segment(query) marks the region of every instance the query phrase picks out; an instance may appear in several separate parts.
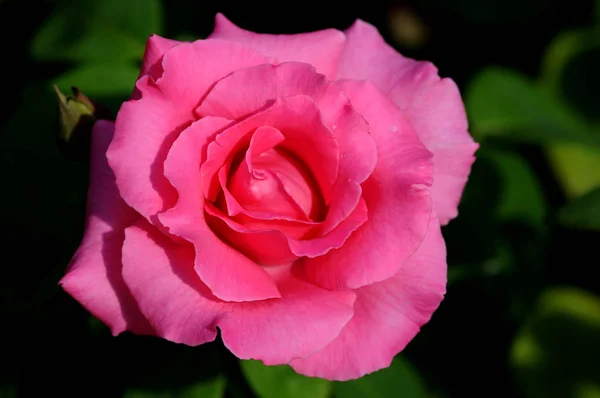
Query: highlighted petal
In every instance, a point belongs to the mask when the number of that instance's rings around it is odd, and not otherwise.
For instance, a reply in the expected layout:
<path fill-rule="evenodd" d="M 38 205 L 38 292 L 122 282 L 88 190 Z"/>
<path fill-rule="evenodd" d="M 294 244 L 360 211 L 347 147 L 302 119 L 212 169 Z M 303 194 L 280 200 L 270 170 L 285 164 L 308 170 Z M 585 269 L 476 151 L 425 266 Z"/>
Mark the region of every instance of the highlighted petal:
<path fill-rule="evenodd" d="M 194 250 L 190 244 L 177 244 L 143 219 L 126 230 L 123 248 L 123 277 L 144 314 L 160 336 L 171 341 L 194 346 L 215 340 L 216 334 L 216 326 L 223 312 L 224 304 L 212 296 L 209 291 L 199 280 L 193 269 L 194 261 Z"/>
<path fill-rule="evenodd" d="M 295 358 L 308 356 L 320 350 L 337 337 L 342 329 L 352 317 L 355 294 L 350 291 L 330 291 L 316 286 L 303 280 L 301 275 L 289 271 L 289 267 L 284 266 L 273 271 L 274 276 L 278 281 L 278 287 L 283 297 L 279 299 L 237 304 L 219 325 L 225 346 L 241 359 L 259 359 L 268 365 L 285 364 Z"/>
<path fill-rule="evenodd" d="M 306 274 L 311 281 L 327 288 L 356 288 L 384 280 L 396 274 L 405 262 L 420 245 L 425 235 L 431 214 L 430 194 L 426 186 L 431 183 L 432 175 L 431 153 L 425 148 L 407 122 L 397 117 L 394 106 L 374 87 L 368 83 L 348 81 L 339 85 L 350 99 L 354 107 L 369 123 L 371 134 L 377 146 L 378 162 L 374 171 L 361 186 L 368 211 L 368 221 L 352 234 L 343 246 L 322 256 L 305 260 Z"/>
<path fill-rule="evenodd" d="M 182 130 L 195 120 L 193 112 L 212 85 L 221 78 L 239 69 L 268 62 L 265 57 L 244 47 L 231 42 L 216 40 L 200 40 L 193 43 L 182 43 L 170 49 L 163 57 L 162 65 L 164 72 L 156 82 L 148 75 L 143 76 L 135 85 L 141 94 L 141 98 L 124 103 L 119 111 L 116 122 L 115 135 L 107 153 L 109 163 L 115 174 L 117 184 L 120 194 L 127 203 L 154 224 L 159 225 L 157 214 L 173 206 L 177 198 L 177 193 L 163 174 L 163 164 L 170 147 Z"/>
<path fill-rule="evenodd" d="M 421 326 L 428 322 L 430 318 L 441 302 L 445 293 L 447 265 L 445 245 L 437 218 L 432 217 L 428 232 L 421 246 L 407 261 L 397 275 L 385 281 L 362 287 L 356 291 L 357 297 L 354 307 L 355 313 L 352 319 L 342 331 L 339 337 L 322 350 L 305 359 L 297 359 L 291 362 L 291 366 L 299 373 L 312 377 L 319 377 L 331 380 L 345 380 L 354 379 L 389 366 L 394 356 L 404 349 L 419 331 Z"/>
<path fill-rule="evenodd" d="M 137 221 L 141 216 L 123 202 L 118 193 L 114 180 L 114 176 L 107 163 L 105 153 L 114 132 L 114 123 L 101 120 L 96 122 L 92 133 L 90 189 L 88 193 L 86 226 L 85 234 L 80 246 L 71 261 L 67 272 L 60 282 L 63 289 L 77 300 L 95 316 L 108 325 L 114 336 L 128 329 L 137 334 L 155 334 L 142 314 L 123 281 L 121 274 L 121 254 L 125 228 Z"/>
<path fill-rule="evenodd" d="M 204 201 L 201 189 L 201 176 L 200 169 L 208 140 L 229 123 L 226 119 L 206 117 L 196 122 L 183 132 L 172 146 L 164 166 L 166 176 L 179 194 L 178 199 L 174 207 L 159 215 L 160 221 L 168 228 L 170 233 L 185 239 L 193 244 L 196 256 L 194 267 L 200 278 L 210 289 L 214 295 L 225 301 L 243 301 L 262 300 L 280 296 L 275 283 L 262 267 L 219 239 L 209 227 L 204 216 Z"/>
<path fill-rule="evenodd" d="M 475 159 L 473 155 L 478 147 L 469 134 L 466 115 L 460 93 L 455 83 L 448 78 L 440 79 L 437 70 L 431 63 L 418 61 L 404 57 L 397 52 L 385 42 L 375 27 L 359 20 L 346 31 L 347 43 L 341 58 L 337 78 L 370 81 L 402 111 L 425 145 L 434 155 L 434 180 L 431 192 L 442 226 L 457 215 L 457 207 L 472 164 Z"/>
<path fill-rule="evenodd" d="M 268 56 L 276 58 L 281 62 L 290 61 L 298 61 L 315 66 L 318 72 L 333 79 L 338 66 L 338 61 L 344 47 L 345 37 L 343 33 L 334 29 L 323 30 L 309 33 L 286 35 L 259 34 L 241 29 L 228 20 L 224 15 L 219 13 L 215 19 L 215 28 L 209 38 L 216 38 L 233 41 L 247 46 Z"/>

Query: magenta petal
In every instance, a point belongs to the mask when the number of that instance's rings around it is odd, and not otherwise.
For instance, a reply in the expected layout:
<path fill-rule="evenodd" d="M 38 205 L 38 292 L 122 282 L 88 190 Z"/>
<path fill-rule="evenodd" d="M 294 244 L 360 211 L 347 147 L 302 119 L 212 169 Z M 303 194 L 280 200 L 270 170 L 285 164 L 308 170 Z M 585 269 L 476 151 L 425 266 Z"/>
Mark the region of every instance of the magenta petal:
<path fill-rule="evenodd" d="M 209 38 L 216 38 L 228 40 L 248 46 L 268 56 L 273 57 L 282 62 L 289 61 L 297 61 L 307 63 L 315 66 L 318 72 L 331 78 L 335 76 L 339 58 L 344 48 L 345 37 L 343 33 L 334 29 L 329 29 L 308 33 L 289 35 L 260 34 L 244 30 L 236 26 L 220 13 L 215 17 L 215 27 Z"/>
<path fill-rule="evenodd" d="M 209 115 L 226 117 L 233 120 L 247 116 L 267 106 L 276 99 L 301 95 L 305 95 L 314 99 L 319 98 L 325 91 L 329 85 L 327 79 L 322 75 L 317 73 L 312 65 L 295 62 L 288 62 L 278 65 L 265 64 L 237 71 L 219 81 L 210 92 L 196 111 L 201 116 Z M 240 87 L 245 87 L 241 91 Z"/>
<path fill-rule="evenodd" d="M 141 98 L 124 103 L 119 111 L 116 122 L 115 135 L 107 153 L 109 163 L 115 174 L 118 189 L 124 201 L 153 223 L 159 225 L 156 214 L 173 206 L 178 195 L 163 174 L 163 164 L 170 147 L 181 131 L 195 120 L 193 112 L 210 87 L 218 80 L 236 70 L 268 62 L 265 57 L 243 46 L 230 42 L 218 40 L 200 40 L 193 43 L 182 43 L 170 49 L 163 57 L 162 65 L 164 72 L 156 82 L 148 75 L 143 76 L 135 85 L 141 94 Z"/>
<path fill-rule="evenodd" d="M 322 350 L 305 359 L 297 359 L 291 362 L 291 366 L 299 373 L 313 377 L 319 377 L 331 380 L 343 380 L 354 379 L 389 366 L 394 356 L 405 348 L 438 307 L 445 293 L 446 279 L 446 253 L 444 241 L 440 231 L 439 222 L 436 217 L 432 217 L 426 237 L 419 249 L 408 260 L 395 276 L 385 281 L 362 287 L 356 291 L 357 297 L 354 307 L 355 314 L 336 340 Z"/>
<path fill-rule="evenodd" d="M 431 184 L 432 176 L 431 154 L 423 145 L 407 122 L 397 117 L 395 107 L 370 83 L 346 81 L 340 84 L 356 110 L 369 122 L 371 134 L 377 146 L 378 162 L 373 174 L 361 185 L 368 212 L 368 221 L 352 234 L 343 246 L 322 256 L 305 260 L 307 277 L 315 283 L 328 288 L 356 288 L 384 280 L 396 274 L 405 261 L 420 245 L 427 229 L 431 212 L 430 195 L 426 185 Z"/>
<path fill-rule="evenodd" d="M 261 267 L 219 239 L 208 226 L 204 216 L 204 201 L 201 189 L 201 181 L 200 168 L 208 141 L 228 123 L 227 119 L 207 117 L 194 123 L 181 134 L 172 146 L 164 165 L 165 175 L 180 195 L 174 207 L 159 215 L 160 222 L 168 228 L 170 233 L 185 239 L 193 244 L 196 252 L 195 269 L 201 279 L 210 289 L 215 296 L 226 301 L 249 301 L 280 297 L 274 281 Z"/>
<path fill-rule="evenodd" d="M 478 146 L 469 134 L 466 115 L 460 93 L 455 83 L 448 78 L 440 79 L 436 68 L 431 63 L 412 60 L 402 56 L 386 43 L 374 27 L 359 20 L 346 31 L 347 43 L 340 61 L 340 66 L 337 75 L 338 79 L 366 80 L 371 82 L 395 103 L 402 111 L 414 128 L 425 145 L 434 155 L 434 180 L 432 188 L 432 197 L 442 225 L 457 215 L 457 207 L 472 164 L 475 159 L 473 155 Z"/>
<path fill-rule="evenodd" d="M 249 171 L 253 173 L 253 160 L 284 141 L 285 137 L 280 131 L 270 126 L 262 126 L 256 129 L 251 139 L 245 158 Z"/>
<path fill-rule="evenodd" d="M 298 259 L 290 250 L 287 244 L 287 240 L 284 234 L 275 229 L 252 229 L 240 224 L 223 213 L 210 203 L 206 203 L 205 209 L 207 214 L 207 220 L 214 231 L 217 233 L 231 245 L 257 263 L 263 265 L 275 265 L 288 264 Z"/>
<path fill-rule="evenodd" d="M 195 346 L 214 340 L 216 336 L 216 325 L 223 312 L 224 304 L 213 297 L 210 292 L 199 280 L 193 268 L 195 254 L 192 246 L 187 244 L 177 245 L 154 227 L 142 219 L 136 224 L 126 229 L 123 250 L 123 277 L 144 314 L 161 337 L 174 342 Z"/>
<path fill-rule="evenodd" d="M 367 219 L 367 207 L 361 198 L 362 190 L 360 183 L 364 182 L 373 171 L 377 162 L 377 149 L 374 141 L 370 134 L 368 125 L 364 118 L 355 111 L 347 97 L 336 86 L 331 86 L 317 99 L 323 121 L 334 130 L 339 146 L 340 156 L 340 165 L 338 175 L 334 185 L 332 198 L 326 218 L 319 227 L 316 238 L 303 240 L 289 240 L 290 248 L 296 256 L 318 257 L 335 248 L 341 247 L 352 233 L 360 227 Z"/>
<path fill-rule="evenodd" d="M 314 100 L 307 96 L 300 95 L 278 99 L 266 108 L 232 126 L 216 137 L 214 142 L 209 145 L 207 159 L 201 167 L 203 190 L 205 197 L 212 201 L 216 200 L 219 189 L 217 177 L 219 169 L 231 160 L 233 156 L 249 144 L 252 132 L 261 126 L 270 126 L 279 130 L 285 137 L 285 141 L 278 147 L 287 151 L 303 161 L 307 169 L 311 172 L 319 187 L 326 201 L 331 198 L 332 185 L 337 177 L 339 162 L 338 144 L 333 133 L 322 121 L 320 112 Z"/>
<path fill-rule="evenodd" d="M 64 290 L 81 303 L 88 311 L 108 325 L 114 336 L 128 329 L 136 334 L 155 334 L 142 314 L 121 277 L 121 251 L 124 238 L 124 229 L 141 217 L 123 202 L 118 193 L 114 180 L 114 176 L 107 164 L 105 153 L 114 132 L 114 123 L 100 120 L 94 126 L 92 134 L 90 188 L 88 194 L 86 227 L 84 237 L 70 264 L 67 272 L 60 282 Z"/>
<path fill-rule="evenodd" d="M 292 253 L 299 257 L 304 256 L 312 258 L 320 256 L 328 252 L 333 249 L 337 249 L 343 245 L 352 233 L 368 220 L 368 210 L 365 201 L 361 198 L 353 211 L 329 232 L 322 236 L 315 238 L 306 240 L 288 239 L 289 246 Z"/>
<path fill-rule="evenodd" d="M 259 359 L 268 365 L 285 364 L 295 358 L 306 357 L 320 350 L 337 337 L 342 329 L 352 317 L 355 294 L 351 291 L 329 291 L 304 281 L 300 277 L 290 274 L 285 266 L 273 271 L 278 281 L 278 286 L 282 296 L 280 299 L 238 304 L 219 324 L 225 346 L 240 359 Z"/>
<path fill-rule="evenodd" d="M 163 55 L 171 48 L 181 43 L 178 41 L 164 38 L 153 33 L 147 40 L 144 56 L 140 73 L 140 77 L 146 75 L 150 75 L 155 80 L 161 77 L 163 72 L 162 63 Z"/>

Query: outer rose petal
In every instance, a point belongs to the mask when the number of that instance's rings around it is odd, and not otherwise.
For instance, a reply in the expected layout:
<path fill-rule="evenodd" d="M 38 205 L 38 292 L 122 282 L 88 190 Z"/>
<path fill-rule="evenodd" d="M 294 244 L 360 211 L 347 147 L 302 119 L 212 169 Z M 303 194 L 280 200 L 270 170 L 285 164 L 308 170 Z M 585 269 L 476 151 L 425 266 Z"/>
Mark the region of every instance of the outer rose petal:
<path fill-rule="evenodd" d="M 191 345 L 197 345 L 214 340 L 216 336 L 216 324 L 222 313 L 224 304 L 212 296 L 207 288 L 199 280 L 193 269 L 194 255 L 193 248 L 189 244 L 178 245 L 161 233 L 153 226 L 142 219 L 136 224 L 126 229 L 123 250 L 123 278 L 137 301 L 142 311 L 155 329 L 158 335 L 171 341 Z"/>
<path fill-rule="evenodd" d="M 282 35 L 260 34 L 244 30 L 236 26 L 220 13 L 215 17 L 215 27 L 209 38 L 216 38 L 233 41 L 247 46 L 268 56 L 273 57 L 282 62 L 289 61 L 297 61 L 313 65 L 317 71 L 331 79 L 335 77 L 338 61 L 344 47 L 345 38 L 343 33 L 334 29 L 330 29 L 308 33 L 289 35 Z"/>
<path fill-rule="evenodd" d="M 440 79 L 436 69 L 431 63 L 412 60 L 399 54 L 386 43 L 374 27 L 358 19 L 346 32 L 347 43 L 339 63 L 337 79 L 369 80 L 400 108 L 413 126 L 426 146 L 434 155 L 434 182 L 432 188 L 432 195 L 442 226 L 457 215 L 457 207 L 472 164 L 475 159 L 473 155 L 478 146 L 472 139 L 467 130 L 467 120 L 459 90 L 451 79 Z"/>
<path fill-rule="evenodd" d="M 338 84 L 350 99 L 355 109 L 369 121 L 371 135 L 377 144 L 378 163 L 370 177 L 361 185 L 368 212 L 368 220 L 350 236 L 343 246 L 322 256 L 303 260 L 308 278 L 321 286 L 332 289 L 349 288 L 353 289 L 384 280 L 394 275 L 407 259 L 420 245 L 425 235 L 431 214 L 430 194 L 426 186 L 431 184 L 432 176 L 431 154 L 423 145 L 410 125 L 404 120 L 397 117 L 397 108 L 371 84 L 367 82 L 344 81 Z"/>
<path fill-rule="evenodd" d="M 196 345 L 214 340 L 217 326 L 221 329 L 224 343 L 236 356 L 244 359 L 253 358 L 262 360 L 267 364 L 285 364 L 295 358 L 308 356 L 318 351 L 335 339 L 352 316 L 355 294 L 350 291 L 328 291 L 303 281 L 289 272 L 289 267 L 282 267 L 273 271 L 282 295 L 280 299 L 241 303 L 224 303 L 212 296 L 192 270 L 194 255 L 190 245 L 178 245 L 158 232 L 158 230 L 143 220 L 127 229 L 125 243 L 123 248 L 124 278 L 144 313 L 156 329 L 158 335 L 172 341 L 192 345 Z"/>
<path fill-rule="evenodd" d="M 180 41 L 173 40 L 164 38 L 153 33 L 147 40 L 143 61 L 139 77 L 146 75 L 150 75 L 155 80 L 162 76 L 163 72 L 162 64 L 163 56 L 169 49 L 181 43 Z"/>
<path fill-rule="evenodd" d="M 322 350 L 305 359 L 297 359 L 291 362 L 291 366 L 299 373 L 309 376 L 318 377 L 334 380 L 345 380 L 358 378 L 366 374 L 389 366 L 394 356 L 399 352 L 414 338 L 422 325 L 428 322 L 433 312 L 437 309 L 445 294 L 446 276 L 446 254 L 445 245 L 437 218 L 432 217 L 426 237 L 421 246 L 405 264 L 395 276 L 385 281 L 362 287 L 356 291 L 355 315 L 343 330 L 338 338 Z"/>
<path fill-rule="evenodd" d="M 273 280 L 260 266 L 220 240 L 209 228 L 204 217 L 204 203 L 201 187 L 200 165 L 203 160 L 203 154 L 209 140 L 229 122 L 224 118 L 206 117 L 194 123 L 180 135 L 173 145 L 165 162 L 165 175 L 180 194 L 176 206 L 160 215 L 160 221 L 174 234 L 187 240 L 193 244 L 196 252 L 195 269 L 203 282 L 208 286 L 214 295 L 225 301 L 238 301 L 261 300 L 280 296 Z"/>
<path fill-rule="evenodd" d="M 272 269 L 273 275 L 277 281 L 282 297 L 278 299 L 235 304 L 228 316 L 219 323 L 225 346 L 241 359 L 258 359 L 269 365 L 285 364 L 298 357 L 306 357 L 320 350 L 337 337 L 342 329 L 352 317 L 355 294 L 351 291 L 331 291 L 320 288 L 310 283 L 303 281 L 302 276 L 290 271 L 290 267 L 285 266 Z"/>
<path fill-rule="evenodd" d="M 124 229 L 141 217 L 125 204 L 119 196 L 114 180 L 114 176 L 107 163 L 105 153 L 114 132 L 114 123 L 100 120 L 94 126 L 92 134 L 90 188 L 88 194 L 86 227 L 83 241 L 70 263 L 67 273 L 59 282 L 65 290 L 95 316 L 108 325 L 114 336 L 128 329 L 136 334 L 153 334 L 153 330 L 141 313 L 121 277 L 121 250 L 124 237 Z"/>
<path fill-rule="evenodd" d="M 238 69 L 270 62 L 265 57 L 249 49 L 234 43 L 220 40 L 199 40 L 193 43 L 180 43 L 165 54 L 162 64 L 164 73 L 156 82 L 148 75 L 143 76 L 136 84 L 136 88 L 141 92 L 141 99 L 124 102 L 117 116 L 115 134 L 107 153 L 109 163 L 115 174 L 118 189 L 122 197 L 128 204 L 153 223 L 160 225 L 155 215 L 174 205 L 178 195 L 163 174 L 163 162 L 170 147 L 181 131 L 195 120 L 193 111 L 212 85 L 221 78 Z"/>

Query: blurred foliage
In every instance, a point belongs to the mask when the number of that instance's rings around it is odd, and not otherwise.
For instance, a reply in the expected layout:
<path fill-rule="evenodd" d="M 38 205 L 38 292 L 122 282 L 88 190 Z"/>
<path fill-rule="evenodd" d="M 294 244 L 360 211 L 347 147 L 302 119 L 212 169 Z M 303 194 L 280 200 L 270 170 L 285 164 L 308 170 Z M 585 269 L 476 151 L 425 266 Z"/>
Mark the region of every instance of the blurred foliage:
<path fill-rule="evenodd" d="M 4 333 L 0 348 L 0 397 L 123 397 L 127 398 L 200 397 L 359 397 L 450 398 L 454 397 L 593 398 L 600 396 L 600 288 L 595 269 L 600 223 L 600 0 L 565 3 L 557 0 L 451 1 L 356 2 L 329 12 L 318 1 L 284 2 L 264 5 L 259 2 L 191 2 L 183 0 L 42 0 L 36 1 L 0 0 L 0 31 L 8 40 L 4 93 L 11 100 L 0 109 L 0 175 L 5 189 L 0 197 L 3 213 L 5 257 L 11 258 L 0 281 Z M 448 246 L 449 284 L 446 298 L 432 319 L 389 368 L 349 382 L 329 382 L 297 375 L 288 366 L 268 367 L 257 361 L 239 361 L 218 342 L 192 348 L 156 339 L 125 334 L 115 337 L 57 286 L 83 231 L 88 174 L 87 161 L 67 155 L 57 139 L 60 127 L 53 83 L 66 93 L 74 86 L 114 113 L 131 94 L 148 36 L 154 33 L 189 41 L 209 34 L 217 10 L 250 30 L 289 33 L 332 27 L 345 29 L 357 16 L 375 24 L 403 54 L 435 62 L 443 75 L 455 78 L 463 91 L 472 134 L 481 145 L 459 209 L 460 216 L 442 230 Z"/>
<path fill-rule="evenodd" d="M 107 0 L 90 2 L 73 0 L 58 2 L 55 9 L 38 31 L 31 44 L 32 57 L 37 60 L 45 60 L 110 61 L 134 60 L 142 58 L 146 40 L 150 34 L 161 33 L 163 25 L 163 15 L 160 0 Z"/>
<path fill-rule="evenodd" d="M 543 293 L 532 313 L 531 317 L 516 337 L 511 350 L 511 361 L 514 367 L 515 374 L 527 396 L 533 398 L 561 398 L 565 397 L 582 398 L 592 398 L 600 396 L 600 346 L 597 341 L 600 334 L 600 299 L 586 292 L 570 288 L 554 288 Z"/>
<path fill-rule="evenodd" d="M 600 231 L 600 186 L 592 191 L 564 206 L 558 213 L 558 220 L 563 224 L 570 227 L 590 229 Z"/>
<path fill-rule="evenodd" d="M 334 397 L 339 398 L 345 397 L 352 398 L 368 398 L 373 397 L 390 398 L 400 396 L 404 398 L 427 398 L 427 391 L 416 369 L 405 359 L 401 357 L 397 357 L 393 361 L 390 367 L 374 373 L 366 375 L 359 379 L 345 382 L 338 382 L 334 383 Z"/>
<path fill-rule="evenodd" d="M 242 370 L 250 385 L 254 392 L 261 398 L 277 398 L 281 397 L 290 398 L 300 398 L 304 397 L 325 398 L 330 395 L 331 387 L 331 382 L 322 379 L 305 377 L 296 373 L 288 366 L 264 366 L 261 361 L 249 360 L 241 362 Z"/>

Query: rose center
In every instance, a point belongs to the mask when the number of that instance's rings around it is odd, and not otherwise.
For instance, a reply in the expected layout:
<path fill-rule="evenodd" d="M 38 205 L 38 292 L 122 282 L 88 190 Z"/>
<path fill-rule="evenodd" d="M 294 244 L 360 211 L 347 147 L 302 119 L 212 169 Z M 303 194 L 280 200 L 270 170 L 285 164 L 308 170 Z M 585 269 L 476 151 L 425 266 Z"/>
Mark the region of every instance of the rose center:
<path fill-rule="evenodd" d="M 314 221 L 320 221 L 323 213 L 323 203 L 316 185 L 309 170 L 292 155 L 279 148 L 272 148 L 250 158 L 233 164 L 227 186 L 230 192 L 242 207 L 249 211 L 265 213 L 275 213 L 280 216 L 295 219 L 306 219 Z"/>

